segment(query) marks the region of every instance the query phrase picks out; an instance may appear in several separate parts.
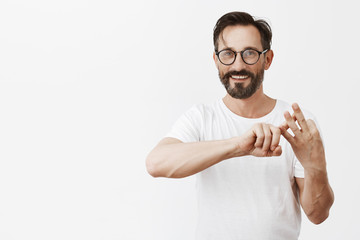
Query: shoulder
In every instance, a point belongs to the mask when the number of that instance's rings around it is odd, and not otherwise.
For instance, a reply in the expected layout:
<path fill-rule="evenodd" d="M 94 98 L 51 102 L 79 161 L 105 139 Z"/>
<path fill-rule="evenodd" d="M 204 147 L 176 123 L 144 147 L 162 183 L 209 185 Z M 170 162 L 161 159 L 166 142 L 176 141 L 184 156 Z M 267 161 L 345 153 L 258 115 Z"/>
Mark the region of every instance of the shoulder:
<path fill-rule="evenodd" d="M 212 101 L 214 102 L 206 103 L 199 103 L 195 104 L 184 114 L 189 115 L 196 117 L 207 117 L 211 116 L 220 111 L 221 107 L 219 101 Z"/>
<path fill-rule="evenodd" d="M 213 114 L 215 108 L 214 104 L 210 104 L 198 103 L 200 104 L 195 104 L 186 111 L 182 115 L 174 124 L 170 132 L 165 137 L 170 137 L 178 139 L 183 142 L 195 142 L 199 141 L 203 139 L 203 130 L 208 123 L 212 121 L 212 117 L 209 115 Z"/>

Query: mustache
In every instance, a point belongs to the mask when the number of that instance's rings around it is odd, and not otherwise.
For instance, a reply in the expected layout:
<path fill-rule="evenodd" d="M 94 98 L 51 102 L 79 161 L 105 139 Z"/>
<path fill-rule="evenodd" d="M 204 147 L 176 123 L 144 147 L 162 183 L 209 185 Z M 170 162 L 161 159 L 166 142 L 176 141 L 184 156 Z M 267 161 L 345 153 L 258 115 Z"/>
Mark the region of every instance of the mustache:
<path fill-rule="evenodd" d="M 231 71 L 226 73 L 223 77 L 223 79 L 228 79 L 232 76 L 230 75 L 247 75 L 252 78 L 256 77 L 255 76 L 253 73 L 243 69 L 244 70 L 238 71 Z"/>

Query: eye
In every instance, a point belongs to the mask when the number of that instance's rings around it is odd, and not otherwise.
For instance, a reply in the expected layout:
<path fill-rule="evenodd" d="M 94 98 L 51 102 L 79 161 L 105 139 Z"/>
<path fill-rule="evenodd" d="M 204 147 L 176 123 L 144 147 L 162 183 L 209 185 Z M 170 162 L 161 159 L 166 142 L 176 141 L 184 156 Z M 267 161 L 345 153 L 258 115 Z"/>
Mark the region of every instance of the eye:
<path fill-rule="evenodd" d="M 247 51 L 246 49 L 243 53 L 243 56 L 247 58 L 248 57 L 252 58 L 250 57 L 256 57 L 258 53 L 258 52 L 255 51 L 255 50 L 248 49 Z"/>
<path fill-rule="evenodd" d="M 222 57 L 233 57 L 234 53 L 232 51 L 228 50 L 225 50 L 220 53 Z"/>

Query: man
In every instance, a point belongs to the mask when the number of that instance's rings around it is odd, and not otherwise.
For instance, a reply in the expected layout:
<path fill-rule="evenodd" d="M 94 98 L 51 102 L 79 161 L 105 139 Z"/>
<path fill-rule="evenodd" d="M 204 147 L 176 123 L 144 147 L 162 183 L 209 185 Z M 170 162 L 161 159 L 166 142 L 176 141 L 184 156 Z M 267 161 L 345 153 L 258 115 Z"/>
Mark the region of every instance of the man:
<path fill-rule="evenodd" d="M 215 51 L 213 57 L 219 72 L 220 79 L 227 91 L 227 95 L 222 99 L 212 104 L 196 105 L 183 115 L 175 124 L 170 132 L 153 150 L 148 156 L 146 161 L 148 172 L 155 177 L 180 178 L 196 174 L 198 195 L 199 217 L 197 232 L 197 239 L 262 239 L 297 239 L 300 231 L 301 217 L 300 204 L 310 221 L 316 224 L 323 222 L 328 216 L 334 197 L 332 190 L 328 182 L 323 144 L 313 116 L 306 111 L 300 109 L 297 104 L 290 105 L 280 100 L 273 99 L 263 93 L 263 82 L 264 71 L 269 69 L 274 55 L 271 49 L 272 28 L 263 20 L 256 20 L 245 12 L 232 12 L 220 17 L 214 29 L 214 43 Z"/>

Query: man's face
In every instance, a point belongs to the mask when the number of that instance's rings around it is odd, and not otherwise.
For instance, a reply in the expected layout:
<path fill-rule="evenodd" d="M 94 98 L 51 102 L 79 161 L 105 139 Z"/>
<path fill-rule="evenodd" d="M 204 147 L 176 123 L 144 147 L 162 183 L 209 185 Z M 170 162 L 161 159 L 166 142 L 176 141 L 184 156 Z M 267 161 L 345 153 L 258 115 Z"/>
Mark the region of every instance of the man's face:
<path fill-rule="evenodd" d="M 242 59 L 240 53 L 238 53 L 235 62 L 230 65 L 225 65 L 220 62 L 218 58 L 214 54 L 214 59 L 219 72 L 219 76 L 222 83 L 231 97 L 239 99 L 245 99 L 250 97 L 258 90 L 262 83 L 264 75 L 264 70 L 269 68 L 270 64 L 266 64 L 267 62 L 265 57 L 261 55 L 257 63 L 253 65 L 246 64 Z M 225 49 L 230 49 L 234 51 L 242 51 L 251 48 L 259 51 L 263 51 L 261 43 L 261 37 L 259 32 L 253 25 L 245 26 L 238 25 L 234 26 L 227 26 L 219 36 L 218 47 L 218 51 Z"/>

